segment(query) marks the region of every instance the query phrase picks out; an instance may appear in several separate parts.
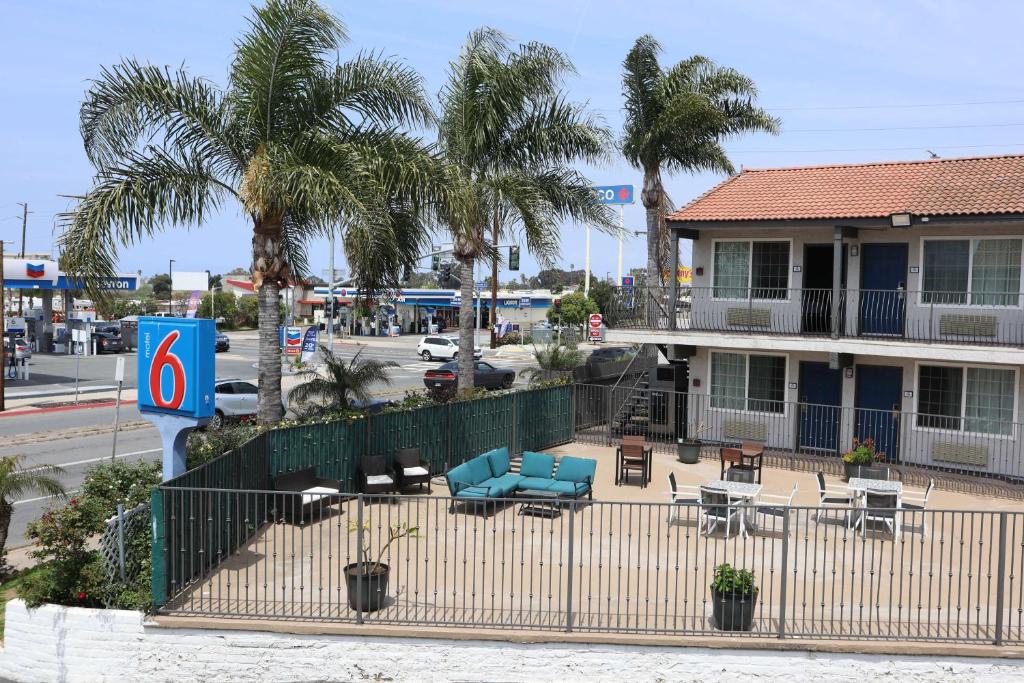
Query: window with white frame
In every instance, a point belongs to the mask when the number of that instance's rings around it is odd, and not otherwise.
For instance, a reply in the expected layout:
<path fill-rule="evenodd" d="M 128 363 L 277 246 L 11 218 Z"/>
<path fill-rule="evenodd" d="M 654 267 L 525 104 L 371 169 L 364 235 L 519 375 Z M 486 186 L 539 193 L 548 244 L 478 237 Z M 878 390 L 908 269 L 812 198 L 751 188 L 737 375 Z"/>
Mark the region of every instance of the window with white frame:
<path fill-rule="evenodd" d="M 926 239 L 923 244 L 922 303 L 963 304 L 999 306 L 1019 306 L 1024 240 L 1017 238 L 985 238 L 981 239 Z"/>
<path fill-rule="evenodd" d="M 710 405 L 715 408 L 775 413 L 783 413 L 785 405 L 786 373 L 786 358 L 782 356 L 760 355 L 737 353 L 711 352 Z"/>
<path fill-rule="evenodd" d="M 918 377 L 918 426 L 976 433 L 1002 435 L 1012 434 L 1015 409 L 1016 372 L 1012 369 L 980 367 L 961 367 L 937 365 L 920 365 Z"/>
<path fill-rule="evenodd" d="M 757 299 L 788 299 L 788 290 L 790 259 L 790 245 L 788 241 L 715 241 L 714 246 L 714 269 L 713 284 L 715 298 L 744 299 L 750 297 Z"/>

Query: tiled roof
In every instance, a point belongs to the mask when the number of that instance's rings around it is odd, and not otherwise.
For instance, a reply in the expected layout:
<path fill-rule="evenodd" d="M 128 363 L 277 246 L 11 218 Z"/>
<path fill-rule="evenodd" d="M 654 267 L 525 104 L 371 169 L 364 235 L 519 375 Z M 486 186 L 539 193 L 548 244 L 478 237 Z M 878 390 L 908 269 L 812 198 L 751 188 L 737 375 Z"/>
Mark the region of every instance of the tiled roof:
<path fill-rule="evenodd" d="M 254 286 L 252 282 L 247 280 L 239 280 L 235 279 L 225 278 L 225 282 L 229 285 L 248 291 L 254 291 Z"/>
<path fill-rule="evenodd" d="M 1024 155 L 766 169 L 745 169 L 668 216 L 671 221 L 726 221 L 876 218 L 898 213 L 932 216 L 1024 213 Z"/>

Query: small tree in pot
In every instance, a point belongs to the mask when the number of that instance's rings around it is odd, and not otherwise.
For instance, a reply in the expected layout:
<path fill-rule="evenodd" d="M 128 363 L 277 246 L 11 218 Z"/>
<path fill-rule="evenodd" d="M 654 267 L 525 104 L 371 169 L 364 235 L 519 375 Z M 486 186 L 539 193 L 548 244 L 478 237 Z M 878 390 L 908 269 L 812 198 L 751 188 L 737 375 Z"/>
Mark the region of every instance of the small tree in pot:
<path fill-rule="evenodd" d="M 699 437 L 702 432 L 707 431 L 708 428 L 702 421 L 695 426 L 691 425 L 687 432 L 686 438 L 681 438 L 677 440 L 678 460 L 683 463 L 690 464 L 695 464 L 698 462 L 702 446 L 702 442 Z"/>
<path fill-rule="evenodd" d="M 844 454 L 842 457 L 844 464 L 844 477 L 846 480 L 857 475 L 861 467 L 869 467 L 876 463 L 885 459 L 885 454 L 881 452 L 877 452 L 874 440 L 869 437 L 861 441 L 854 437 L 851 450 Z"/>
<path fill-rule="evenodd" d="M 714 579 L 711 585 L 713 601 L 713 616 L 715 625 L 720 631 L 747 631 L 751 630 L 758 593 L 753 572 L 745 569 L 737 570 L 726 562 L 715 567 Z"/>
<path fill-rule="evenodd" d="M 389 547 L 395 542 L 403 538 L 418 536 L 418 528 L 404 523 L 389 525 L 388 530 L 388 540 L 379 549 L 374 560 L 372 544 L 369 538 L 370 522 L 363 523 L 362 566 L 357 562 L 345 566 L 343 571 L 346 577 L 348 600 L 351 609 L 367 612 L 377 611 L 383 607 L 387 594 L 390 567 L 381 561 Z M 350 533 L 360 530 L 358 522 L 350 521 L 349 526 Z"/>

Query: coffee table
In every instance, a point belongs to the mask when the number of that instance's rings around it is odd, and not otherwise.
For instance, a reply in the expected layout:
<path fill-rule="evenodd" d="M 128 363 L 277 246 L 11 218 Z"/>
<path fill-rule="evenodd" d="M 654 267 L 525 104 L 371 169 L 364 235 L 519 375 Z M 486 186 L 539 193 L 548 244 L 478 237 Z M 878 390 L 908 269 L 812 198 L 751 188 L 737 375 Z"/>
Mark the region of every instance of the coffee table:
<path fill-rule="evenodd" d="M 561 516 L 561 506 L 560 501 L 564 496 L 557 492 L 533 489 L 524 489 L 518 492 L 518 497 L 531 499 L 521 504 L 518 513 L 520 515 L 527 515 L 548 518 L 555 518 Z"/>

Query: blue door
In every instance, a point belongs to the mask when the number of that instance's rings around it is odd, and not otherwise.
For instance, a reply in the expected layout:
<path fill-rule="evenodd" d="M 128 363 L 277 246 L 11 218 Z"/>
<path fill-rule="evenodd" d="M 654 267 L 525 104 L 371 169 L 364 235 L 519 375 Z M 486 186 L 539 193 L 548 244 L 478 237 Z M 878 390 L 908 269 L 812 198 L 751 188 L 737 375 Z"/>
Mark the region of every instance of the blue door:
<path fill-rule="evenodd" d="M 800 362 L 799 384 L 800 388 L 799 409 L 800 413 L 799 432 L 799 445 L 801 449 L 837 452 L 842 386 L 842 371 L 838 369 L 831 369 L 827 363 L 813 362 Z"/>
<path fill-rule="evenodd" d="M 902 336 L 904 332 L 906 279 L 908 244 L 861 244 L 860 326 L 861 334 Z"/>
<path fill-rule="evenodd" d="M 877 451 L 885 453 L 887 462 L 898 462 L 900 415 L 900 408 L 902 395 L 902 367 L 858 365 L 856 370 L 855 405 L 856 410 L 855 427 L 855 436 L 862 441 L 869 438 L 874 440 Z"/>

